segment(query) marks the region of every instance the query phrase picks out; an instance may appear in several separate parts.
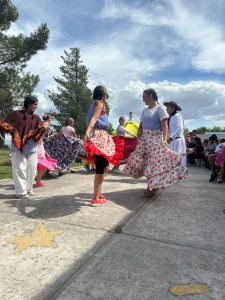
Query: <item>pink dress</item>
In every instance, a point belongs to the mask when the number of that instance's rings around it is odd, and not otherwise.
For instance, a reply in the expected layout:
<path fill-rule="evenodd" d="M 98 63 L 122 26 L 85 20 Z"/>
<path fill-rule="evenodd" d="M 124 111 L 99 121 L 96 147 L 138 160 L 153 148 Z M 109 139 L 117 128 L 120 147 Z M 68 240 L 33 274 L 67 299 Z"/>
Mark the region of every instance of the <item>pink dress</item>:
<path fill-rule="evenodd" d="M 51 170 L 55 170 L 56 168 L 57 162 L 58 161 L 51 158 L 52 157 L 48 157 L 45 155 L 45 151 L 44 147 L 43 142 L 40 142 L 38 145 L 38 161 L 37 170 L 42 171 L 45 169 Z"/>

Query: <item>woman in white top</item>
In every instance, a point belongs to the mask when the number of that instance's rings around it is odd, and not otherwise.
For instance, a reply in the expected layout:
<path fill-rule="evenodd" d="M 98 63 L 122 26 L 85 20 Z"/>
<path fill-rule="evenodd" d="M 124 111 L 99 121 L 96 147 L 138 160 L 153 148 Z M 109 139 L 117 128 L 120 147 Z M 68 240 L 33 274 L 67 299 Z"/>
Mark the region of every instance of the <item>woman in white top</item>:
<path fill-rule="evenodd" d="M 167 111 L 169 115 L 168 124 L 168 130 L 169 128 L 168 135 L 168 146 L 170 150 L 175 151 L 181 153 L 185 155 L 186 153 L 186 145 L 183 133 L 184 131 L 184 120 L 182 116 L 182 115 L 177 112 L 182 110 L 179 105 L 175 102 L 173 101 L 169 101 L 171 102 L 164 102 L 163 104 L 167 107 Z M 184 157 L 183 160 L 183 164 L 186 164 L 186 157 Z"/>
<path fill-rule="evenodd" d="M 125 174 L 129 175 L 135 178 L 139 178 L 143 176 L 147 177 L 148 185 L 144 195 L 146 197 L 151 197 L 156 190 L 169 186 L 184 178 L 186 174 L 186 169 L 181 164 L 182 154 L 169 150 L 167 146 L 168 130 L 168 122 L 167 124 L 168 115 L 164 106 L 159 105 L 156 91 L 150 88 L 143 92 L 143 100 L 147 107 L 143 111 L 141 117 L 141 121 L 138 132 L 139 141 L 134 151 L 130 156 L 124 170 Z"/>

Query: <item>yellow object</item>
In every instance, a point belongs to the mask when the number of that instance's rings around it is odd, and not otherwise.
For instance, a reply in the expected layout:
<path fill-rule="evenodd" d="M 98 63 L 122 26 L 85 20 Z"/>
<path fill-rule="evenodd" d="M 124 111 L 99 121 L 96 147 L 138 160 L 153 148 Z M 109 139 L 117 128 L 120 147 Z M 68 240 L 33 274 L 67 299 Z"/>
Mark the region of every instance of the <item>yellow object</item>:
<path fill-rule="evenodd" d="M 24 250 L 29 247 L 50 247 L 52 248 L 56 246 L 54 240 L 53 242 L 53 238 L 59 233 L 59 231 L 55 231 L 51 232 L 48 231 L 44 224 L 40 223 L 35 226 L 35 227 L 31 235 L 25 236 L 20 236 L 8 242 L 11 243 L 16 244 L 16 247 L 15 252 L 18 253 L 22 252 Z"/>
<path fill-rule="evenodd" d="M 139 123 L 134 123 L 133 121 L 129 121 L 125 123 L 124 127 L 128 130 L 134 135 L 137 136 L 139 125 Z M 116 136 L 116 130 L 113 130 L 112 135 L 115 136 Z M 124 135 L 127 137 L 131 137 L 130 135 L 126 134 Z"/>
<path fill-rule="evenodd" d="M 129 121 L 125 123 L 124 127 L 128 130 L 134 135 L 137 136 L 139 125 L 139 123 L 134 123 L 133 121 Z M 125 136 L 130 136 L 126 134 Z"/>
<path fill-rule="evenodd" d="M 181 296 L 197 294 L 207 294 L 211 292 L 211 291 L 207 285 L 206 284 L 202 284 L 197 283 L 193 284 L 182 284 L 174 285 L 169 289 L 170 293 L 176 296 Z"/>

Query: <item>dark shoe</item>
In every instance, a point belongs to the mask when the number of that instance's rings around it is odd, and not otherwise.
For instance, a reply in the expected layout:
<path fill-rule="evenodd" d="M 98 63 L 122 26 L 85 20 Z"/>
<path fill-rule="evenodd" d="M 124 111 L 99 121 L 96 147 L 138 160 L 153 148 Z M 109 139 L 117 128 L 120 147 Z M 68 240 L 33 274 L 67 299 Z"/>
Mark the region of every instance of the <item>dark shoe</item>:
<path fill-rule="evenodd" d="M 146 198 L 150 198 L 154 196 L 156 192 L 156 189 L 150 190 L 146 189 L 148 190 L 145 190 L 144 194 L 143 192 L 143 197 Z"/>
<path fill-rule="evenodd" d="M 217 178 L 218 177 L 212 174 L 211 175 L 211 176 L 209 180 L 209 182 L 215 182 Z"/>
<path fill-rule="evenodd" d="M 88 172 L 90 172 L 90 169 L 88 165 L 84 165 L 85 170 Z"/>

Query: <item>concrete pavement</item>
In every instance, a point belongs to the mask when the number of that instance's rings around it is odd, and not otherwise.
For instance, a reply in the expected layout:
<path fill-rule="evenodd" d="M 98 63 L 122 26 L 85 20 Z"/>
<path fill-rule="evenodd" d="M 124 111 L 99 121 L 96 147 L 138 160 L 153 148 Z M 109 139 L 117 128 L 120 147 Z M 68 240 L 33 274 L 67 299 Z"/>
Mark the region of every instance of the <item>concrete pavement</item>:
<path fill-rule="evenodd" d="M 134 180 L 125 176 L 108 174 L 104 186 L 104 193 L 110 201 L 107 205 L 96 207 L 90 205 L 93 175 L 89 175 L 82 170 L 77 170 L 75 174 L 70 174 L 46 181 L 46 188 L 37 188 L 35 196 L 26 201 L 25 210 L 22 215 L 17 213 L 12 181 L 0 181 L 0 207 L 1 211 L 0 224 L 0 300 L 19 299 L 39 300 L 46 299 L 75 300 L 104 299 L 148 299 L 152 300 L 193 299 L 212 299 L 221 300 L 225 299 L 225 233 L 225 215 L 223 211 L 225 207 L 225 184 L 208 184 L 208 172 L 203 168 L 190 168 L 190 177 L 164 190 L 149 201 L 141 197 L 146 185 L 145 179 Z"/>

